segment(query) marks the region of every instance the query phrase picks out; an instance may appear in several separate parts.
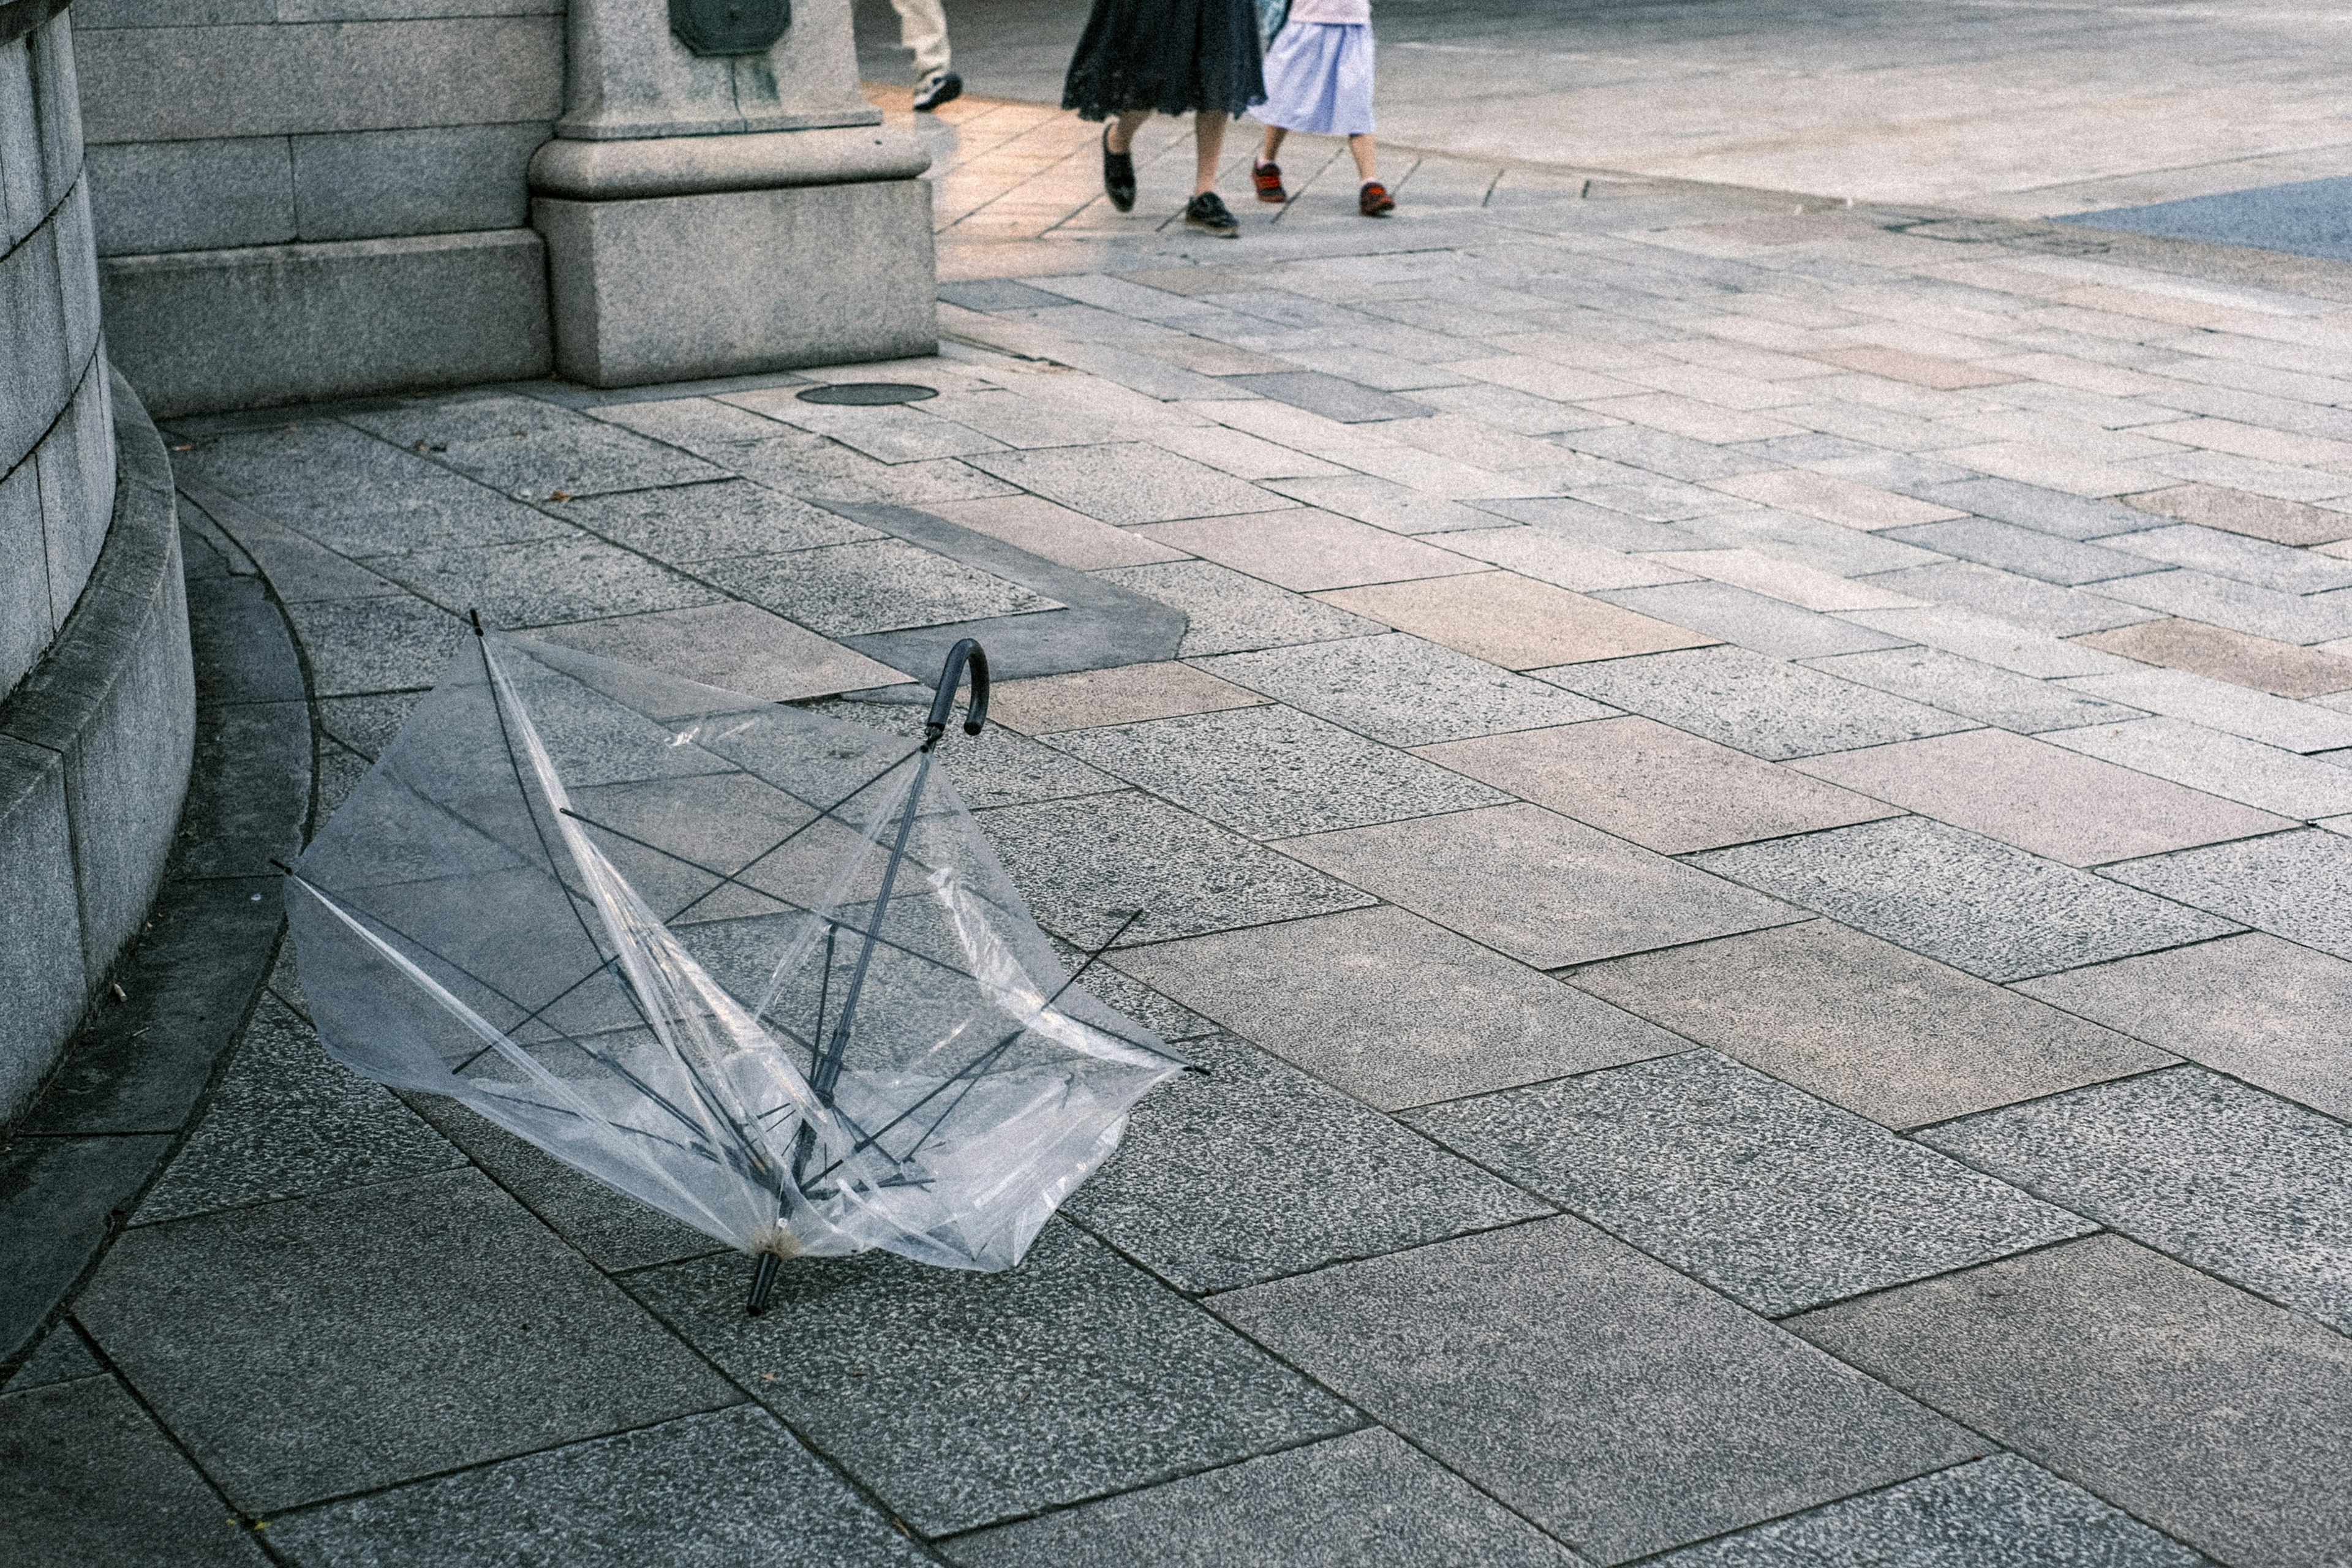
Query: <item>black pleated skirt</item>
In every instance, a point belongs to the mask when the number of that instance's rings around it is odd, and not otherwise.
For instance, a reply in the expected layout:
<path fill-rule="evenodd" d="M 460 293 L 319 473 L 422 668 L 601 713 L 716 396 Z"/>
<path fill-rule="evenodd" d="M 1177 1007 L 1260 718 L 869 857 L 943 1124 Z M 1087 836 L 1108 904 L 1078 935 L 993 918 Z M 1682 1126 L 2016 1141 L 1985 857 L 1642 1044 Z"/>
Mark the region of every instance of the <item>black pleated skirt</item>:
<path fill-rule="evenodd" d="M 1255 0 L 1096 0 L 1068 70 L 1062 107 L 1093 121 L 1138 109 L 1176 114 L 1203 110 L 1238 115 L 1264 97 L 1260 38 Z"/>

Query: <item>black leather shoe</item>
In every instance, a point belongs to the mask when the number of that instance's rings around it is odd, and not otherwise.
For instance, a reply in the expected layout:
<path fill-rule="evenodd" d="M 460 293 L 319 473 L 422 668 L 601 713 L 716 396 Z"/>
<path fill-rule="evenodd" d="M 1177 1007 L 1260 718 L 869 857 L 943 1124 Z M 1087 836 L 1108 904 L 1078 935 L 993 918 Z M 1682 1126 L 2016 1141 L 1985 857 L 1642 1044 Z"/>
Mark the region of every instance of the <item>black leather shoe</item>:
<path fill-rule="evenodd" d="M 932 73 L 917 90 L 912 104 L 915 111 L 931 111 L 960 96 L 964 87 L 960 75 L 950 70 Z"/>
<path fill-rule="evenodd" d="M 1232 238 L 1238 237 L 1239 224 L 1215 192 L 1204 192 L 1193 197 L 1185 210 L 1184 220 L 1187 226 L 1202 229 L 1218 237 Z"/>
<path fill-rule="evenodd" d="M 1108 140 L 1109 127 L 1106 126 L 1103 142 L 1103 176 L 1106 194 L 1116 209 L 1122 213 L 1131 211 L 1137 196 L 1136 176 L 1131 153 L 1118 153 L 1111 151 Z"/>

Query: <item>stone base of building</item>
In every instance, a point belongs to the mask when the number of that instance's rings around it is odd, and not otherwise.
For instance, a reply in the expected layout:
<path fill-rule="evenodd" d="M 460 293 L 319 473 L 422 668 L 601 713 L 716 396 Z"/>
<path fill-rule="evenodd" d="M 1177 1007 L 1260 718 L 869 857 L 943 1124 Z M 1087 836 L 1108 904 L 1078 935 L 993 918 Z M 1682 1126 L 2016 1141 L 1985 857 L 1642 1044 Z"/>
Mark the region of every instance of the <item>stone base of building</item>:
<path fill-rule="evenodd" d="M 0 865 L 6 866 L 8 892 L 0 908 L 0 1121 L 14 1115 L 41 1084 L 125 942 L 141 929 L 172 850 L 194 745 L 194 689 L 172 475 L 161 438 L 129 387 L 117 378 L 111 389 L 117 458 L 113 510 L 103 546 L 71 613 L 41 658 L 0 704 Z"/>
<path fill-rule="evenodd" d="M 120 257 L 100 261 L 100 289 L 110 357 L 158 417 L 544 376 L 551 364 L 543 244 L 530 228 L 470 233 Z"/>
<path fill-rule="evenodd" d="M 904 178 L 616 200 L 534 199 L 532 221 L 547 240 L 558 374 L 593 386 L 613 387 L 933 353 L 937 338 L 930 190 L 921 180 Z"/>

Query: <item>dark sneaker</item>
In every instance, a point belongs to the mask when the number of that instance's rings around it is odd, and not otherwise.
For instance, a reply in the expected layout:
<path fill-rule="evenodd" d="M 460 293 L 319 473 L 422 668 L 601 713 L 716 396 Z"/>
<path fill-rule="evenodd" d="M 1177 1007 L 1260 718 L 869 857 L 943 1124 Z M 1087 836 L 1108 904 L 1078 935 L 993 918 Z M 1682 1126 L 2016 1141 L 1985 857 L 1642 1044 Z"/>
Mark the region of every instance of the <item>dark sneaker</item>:
<path fill-rule="evenodd" d="M 1218 237 L 1238 237 L 1239 225 L 1215 192 L 1204 192 L 1193 197 L 1185 209 L 1184 221 L 1188 226 L 1202 229 Z"/>
<path fill-rule="evenodd" d="M 1388 216 L 1395 210 L 1396 204 L 1384 186 L 1378 182 L 1366 182 L 1360 190 L 1360 214 L 1369 217 L 1380 217 Z"/>
<path fill-rule="evenodd" d="M 1110 150 L 1108 140 L 1109 126 L 1105 126 L 1103 144 L 1103 177 L 1106 193 L 1113 206 L 1121 213 L 1130 211 L 1135 204 L 1137 194 L 1136 175 L 1131 153 L 1116 153 Z"/>
<path fill-rule="evenodd" d="M 960 75 L 954 72 L 943 70 L 932 73 L 916 90 L 912 106 L 916 111 L 930 111 L 960 96 L 964 87 Z"/>
<path fill-rule="evenodd" d="M 1264 162 L 1254 164 L 1253 177 L 1257 197 L 1262 203 L 1279 204 L 1286 202 L 1287 196 L 1283 185 L 1281 171 L 1276 163 Z"/>

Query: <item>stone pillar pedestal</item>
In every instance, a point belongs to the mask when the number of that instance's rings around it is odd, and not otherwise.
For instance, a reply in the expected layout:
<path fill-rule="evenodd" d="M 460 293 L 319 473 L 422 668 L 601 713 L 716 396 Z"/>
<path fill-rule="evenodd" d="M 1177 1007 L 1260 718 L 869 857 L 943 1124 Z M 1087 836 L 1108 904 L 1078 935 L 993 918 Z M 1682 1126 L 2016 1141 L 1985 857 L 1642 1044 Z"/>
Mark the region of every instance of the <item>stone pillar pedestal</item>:
<path fill-rule="evenodd" d="M 888 130 L 857 93 L 848 0 L 797 0 L 783 36 L 762 54 L 698 57 L 670 29 L 670 0 L 572 0 L 567 114 L 531 163 L 533 224 L 548 243 L 557 371 L 593 386 L 610 387 L 930 353 L 936 349 L 935 278 L 926 155 L 911 135 Z"/>

